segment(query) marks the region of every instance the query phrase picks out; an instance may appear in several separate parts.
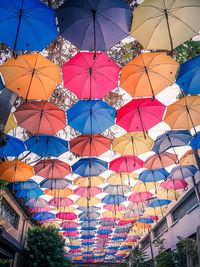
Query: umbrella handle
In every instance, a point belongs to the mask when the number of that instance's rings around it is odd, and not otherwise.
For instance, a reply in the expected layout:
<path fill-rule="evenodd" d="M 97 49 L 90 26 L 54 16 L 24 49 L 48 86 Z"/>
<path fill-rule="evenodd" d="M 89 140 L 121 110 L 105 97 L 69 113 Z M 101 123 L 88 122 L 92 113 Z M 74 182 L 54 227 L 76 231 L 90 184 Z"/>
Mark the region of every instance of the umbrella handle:
<path fill-rule="evenodd" d="M 15 50 L 13 50 L 12 54 L 14 59 L 16 60 L 18 57 L 18 56 L 15 52 Z"/>

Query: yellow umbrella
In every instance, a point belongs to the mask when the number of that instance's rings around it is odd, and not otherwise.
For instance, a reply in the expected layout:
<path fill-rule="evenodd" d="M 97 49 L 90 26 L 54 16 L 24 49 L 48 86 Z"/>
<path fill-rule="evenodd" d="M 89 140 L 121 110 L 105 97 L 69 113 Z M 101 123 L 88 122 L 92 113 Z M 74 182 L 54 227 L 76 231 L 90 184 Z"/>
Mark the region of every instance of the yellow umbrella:
<path fill-rule="evenodd" d="M 158 188 L 157 189 L 157 195 L 156 193 L 157 198 L 162 199 L 163 199 L 173 200 L 171 201 L 176 200 L 178 199 L 180 195 L 179 194 L 176 190 L 166 189 L 160 187 Z"/>
<path fill-rule="evenodd" d="M 81 245 L 81 242 L 78 240 L 70 240 L 70 244 L 75 245 L 73 246 L 77 246 Z"/>
<path fill-rule="evenodd" d="M 77 177 L 77 178 L 73 180 L 74 185 L 81 187 L 96 186 L 97 186 L 104 183 L 105 179 L 103 177 L 99 176 L 94 176 L 84 177 L 81 176 Z"/>
<path fill-rule="evenodd" d="M 100 199 L 96 197 L 92 197 L 89 199 L 86 197 L 82 197 L 78 198 L 75 202 L 75 204 L 81 206 L 81 207 L 94 206 L 100 203 L 101 203 Z"/>
<path fill-rule="evenodd" d="M 125 180 L 132 178 L 132 179 L 136 180 L 138 175 L 137 174 L 129 173 L 115 173 L 111 174 L 107 179 L 106 182 L 112 185 L 123 185 L 125 184 Z"/>
<path fill-rule="evenodd" d="M 43 228 L 47 228 L 48 226 L 52 226 L 56 228 L 60 228 L 60 224 L 57 222 L 52 222 L 54 221 L 50 222 L 44 223 L 41 225 Z"/>
<path fill-rule="evenodd" d="M 106 211 L 102 213 L 103 218 L 104 217 L 113 218 L 119 218 L 123 217 L 123 212 L 115 211 L 117 212 L 113 211 Z"/>
<path fill-rule="evenodd" d="M 182 165 L 195 165 L 197 164 L 194 154 L 192 150 L 187 151 L 184 155 L 183 155 L 179 161 L 179 164 Z M 200 157 L 200 149 L 197 149 L 197 151 Z"/>
<path fill-rule="evenodd" d="M 54 210 L 58 212 L 72 212 L 76 210 L 76 208 L 72 206 L 63 206 L 61 207 L 53 207 L 53 211 Z"/>
<path fill-rule="evenodd" d="M 172 50 L 187 40 L 198 34 L 200 29 L 200 4 L 199 0 L 146 0 L 135 9 L 134 8 L 133 17 L 131 32 L 131 35 L 142 44 L 145 50 L 157 49 L 166 50 Z"/>
<path fill-rule="evenodd" d="M 16 127 L 17 127 L 16 121 L 15 120 L 11 112 L 8 118 L 8 120 L 5 126 L 4 132 L 7 134 L 7 133 Z"/>
<path fill-rule="evenodd" d="M 129 220 L 133 221 L 137 219 L 141 219 L 140 218 L 139 216 L 134 217 L 136 216 L 132 217 L 125 217 L 125 216 L 120 220 L 125 221 L 131 221 Z"/>
<path fill-rule="evenodd" d="M 146 139 L 144 136 L 143 132 L 130 132 L 132 133 L 127 133 L 118 138 L 113 141 L 113 150 L 117 152 L 122 155 L 134 155 L 136 156 L 146 152 L 150 151 L 154 142 L 146 133 Z"/>
<path fill-rule="evenodd" d="M 113 242 L 115 243 L 110 243 L 109 245 L 110 247 L 121 246 L 122 243 L 120 242 Z"/>
<path fill-rule="evenodd" d="M 145 210 L 144 214 L 149 215 L 155 216 L 162 215 L 165 213 L 165 207 L 147 207 Z"/>
<path fill-rule="evenodd" d="M 134 225 L 131 229 L 129 233 L 130 237 L 131 235 L 135 235 L 142 236 L 143 235 L 143 231 L 141 229 Z"/>
<path fill-rule="evenodd" d="M 155 188 L 155 186 L 158 186 L 159 184 L 160 183 L 149 182 L 143 183 L 145 182 L 139 181 L 134 185 L 133 190 L 133 191 L 137 193 L 140 192 L 144 192 L 149 191 Z"/>

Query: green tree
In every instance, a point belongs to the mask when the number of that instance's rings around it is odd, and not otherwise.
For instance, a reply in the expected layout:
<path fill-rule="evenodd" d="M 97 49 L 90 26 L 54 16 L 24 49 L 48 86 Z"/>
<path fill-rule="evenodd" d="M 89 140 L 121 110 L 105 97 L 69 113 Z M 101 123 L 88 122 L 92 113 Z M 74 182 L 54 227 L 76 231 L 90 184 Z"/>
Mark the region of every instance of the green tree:
<path fill-rule="evenodd" d="M 181 64 L 199 55 L 200 53 L 200 41 L 197 41 L 189 40 L 179 46 L 175 49 L 175 54 L 174 56 L 175 60 Z"/>
<path fill-rule="evenodd" d="M 32 229 L 28 231 L 27 236 L 26 243 L 27 243 L 25 252 L 24 253 L 24 266 L 31 267 L 59 267 L 72 266 L 72 264 L 69 260 L 65 258 L 64 242 L 61 237 L 58 233 L 54 228 L 50 226 L 46 228 L 42 228 L 37 226 Z"/>

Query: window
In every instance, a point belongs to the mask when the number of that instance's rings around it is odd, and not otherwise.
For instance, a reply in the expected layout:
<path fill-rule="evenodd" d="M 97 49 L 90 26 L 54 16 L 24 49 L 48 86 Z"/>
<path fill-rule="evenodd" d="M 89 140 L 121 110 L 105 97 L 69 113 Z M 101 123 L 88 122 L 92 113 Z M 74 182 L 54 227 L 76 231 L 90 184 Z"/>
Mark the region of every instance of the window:
<path fill-rule="evenodd" d="M 18 228 L 19 220 L 19 216 L 11 207 L 6 201 L 7 200 L 3 199 L 2 200 L 0 203 L 0 213 L 13 227 L 17 229 Z"/>
<path fill-rule="evenodd" d="M 153 231 L 154 235 L 155 238 L 165 231 L 168 227 L 166 219 L 165 219 L 157 225 L 154 229 Z"/>
<path fill-rule="evenodd" d="M 197 200 L 195 192 L 194 192 L 182 202 L 172 213 L 172 217 L 173 221 L 175 221 L 184 217 L 189 210 L 198 203 L 198 200 Z"/>
<path fill-rule="evenodd" d="M 141 242 L 141 245 L 142 249 L 143 249 L 149 245 L 150 243 L 150 235 L 149 235 Z"/>

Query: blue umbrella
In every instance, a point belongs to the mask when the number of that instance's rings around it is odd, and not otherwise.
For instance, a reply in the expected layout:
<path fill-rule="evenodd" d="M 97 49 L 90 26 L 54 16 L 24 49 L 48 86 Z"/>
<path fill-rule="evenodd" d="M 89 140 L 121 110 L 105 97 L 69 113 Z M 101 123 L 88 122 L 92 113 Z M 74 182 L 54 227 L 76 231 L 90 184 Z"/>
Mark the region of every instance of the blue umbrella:
<path fill-rule="evenodd" d="M 80 206 L 76 209 L 86 212 L 96 212 L 100 211 L 100 208 L 98 207 L 92 206 L 86 207 L 82 207 Z"/>
<path fill-rule="evenodd" d="M 68 239 L 77 240 L 79 240 L 79 236 L 68 236 Z"/>
<path fill-rule="evenodd" d="M 115 224 L 115 222 L 114 221 L 104 220 L 106 221 L 101 221 L 99 224 L 102 226 L 114 226 Z"/>
<path fill-rule="evenodd" d="M 200 70 L 200 56 L 198 56 L 182 64 L 181 65 L 178 76 L 176 82 L 183 90 L 186 94 L 200 94 L 200 90 L 199 86 L 200 82 L 200 74 L 199 76 Z"/>
<path fill-rule="evenodd" d="M 169 174 L 164 168 L 159 168 L 161 169 L 156 169 L 152 170 L 148 169 L 145 170 L 140 173 L 138 179 L 145 183 L 148 182 L 154 182 L 154 183 L 158 181 L 165 180 L 166 180 Z"/>
<path fill-rule="evenodd" d="M 39 136 L 35 136 L 25 141 L 26 147 L 27 145 L 28 150 L 42 157 L 49 156 L 59 157 L 62 154 L 68 151 L 68 142 L 65 140 L 54 136 L 48 135 L 37 135 Z"/>
<path fill-rule="evenodd" d="M 127 197 L 122 195 L 113 195 L 109 194 L 111 195 L 106 195 L 106 196 L 102 198 L 101 202 L 103 203 L 110 204 L 119 204 L 127 200 Z"/>
<path fill-rule="evenodd" d="M 40 198 L 27 198 L 29 199 L 24 199 L 23 201 L 25 205 L 30 207 L 33 208 L 44 208 L 48 206 L 48 202 L 44 199 Z"/>
<path fill-rule="evenodd" d="M 152 149 L 155 153 L 160 154 L 171 148 L 188 145 L 192 138 L 192 136 L 188 130 L 170 130 L 157 137 L 153 146 Z"/>
<path fill-rule="evenodd" d="M 8 0 L 6 1 L 1 1 L 0 8 L 0 41 L 3 42 L 9 46 L 14 50 L 34 50 L 41 51 L 54 39 L 58 36 L 54 13 L 52 9 L 44 4 L 38 0 L 20 0 L 16 1 Z"/>
<path fill-rule="evenodd" d="M 113 231 L 110 229 L 101 229 L 97 231 L 98 234 L 103 235 L 111 234 Z"/>
<path fill-rule="evenodd" d="M 6 145 L 2 146 L 0 149 L 0 158 L 11 156 L 14 157 L 18 157 L 22 152 L 26 151 L 26 149 L 24 145 L 24 142 L 17 138 L 13 137 L 9 135 L 6 135 Z"/>
<path fill-rule="evenodd" d="M 189 145 L 193 148 L 198 149 L 200 148 L 200 131 L 199 133 L 198 131 L 197 136 L 193 137 Z"/>
<path fill-rule="evenodd" d="M 16 194 L 14 195 L 18 198 L 36 198 L 42 195 L 44 195 L 44 192 L 39 188 L 35 188 L 37 189 L 26 189 L 18 190 Z"/>
<path fill-rule="evenodd" d="M 16 182 L 12 184 L 12 185 L 15 191 L 16 190 L 20 190 L 29 189 L 29 190 L 31 189 L 35 189 L 39 188 L 38 182 L 37 184 L 34 180 L 30 179 L 24 182 Z"/>
<path fill-rule="evenodd" d="M 56 219 L 55 215 L 49 212 L 38 212 L 33 215 L 34 220 L 41 221 L 47 220 L 50 219 Z"/>
<path fill-rule="evenodd" d="M 79 225 L 83 227 L 96 227 L 98 223 L 93 221 L 92 222 L 84 221 L 85 222 L 80 222 L 80 224 Z"/>
<path fill-rule="evenodd" d="M 114 0 L 78 0 L 75 2 L 72 0 L 68 0 L 62 5 L 57 9 L 58 21 L 61 35 L 78 47 L 81 50 L 107 50 L 115 44 L 126 37 L 129 33 L 130 20 L 132 13 L 132 11 L 130 7 L 125 1 L 121 0 L 116 1 Z"/>
<path fill-rule="evenodd" d="M 4 89 L 5 88 L 5 84 L 4 86 L 1 76 L 0 79 L 0 91 Z"/>
<path fill-rule="evenodd" d="M 42 188 L 46 188 L 55 189 L 53 188 L 61 189 L 66 188 L 64 187 L 69 186 L 70 183 L 71 185 L 71 181 L 67 179 L 44 179 L 44 180 L 40 182 L 40 187 Z"/>
<path fill-rule="evenodd" d="M 152 208 L 157 207 L 158 207 L 170 204 L 172 202 L 170 200 L 164 199 L 158 199 L 157 197 L 151 200 L 149 205 L 147 206 L 150 207 L 154 207 Z"/>
<path fill-rule="evenodd" d="M 154 220 L 150 218 L 143 218 L 135 220 L 142 223 L 146 223 L 149 224 L 154 222 Z"/>
<path fill-rule="evenodd" d="M 186 165 L 182 166 L 181 165 L 174 167 L 171 171 L 170 176 L 169 174 L 168 179 L 183 179 L 194 176 L 198 169 L 193 165 Z"/>
<path fill-rule="evenodd" d="M 94 212 L 83 212 L 78 215 L 78 216 L 80 220 L 88 220 L 86 221 L 90 220 L 90 221 L 92 220 L 93 221 L 99 218 L 100 217 L 100 213 Z"/>
<path fill-rule="evenodd" d="M 128 245 L 123 245 L 125 246 L 122 246 L 118 249 L 121 250 L 128 249 L 132 249 L 132 246 Z"/>
<path fill-rule="evenodd" d="M 82 235 L 81 238 L 84 239 L 91 239 L 95 237 L 95 235 Z"/>
<path fill-rule="evenodd" d="M 57 229 L 57 231 L 67 231 L 65 232 L 72 231 L 77 231 L 79 229 L 77 228 L 60 228 L 62 229 Z"/>
<path fill-rule="evenodd" d="M 82 227 L 81 230 L 97 230 L 97 228 L 95 227 Z"/>
<path fill-rule="evenodd" d="M 115 118 L 116 110 L 101 100 L 90 100 L 88 101 L 84 100 L 80 100 L 68 110 L 67 111 L 68 125 L 69 125 L 74 128 L 80 132 L 84 134 L 101 133 L 111 126 L 115 124 Z"/>
<path fill-rule="evenodd" d="M 107 170 L 108 166 L 108 163 L 104 161 L 97 158 L 89 157 L 91 158 L 83 158 L 79 160 L 74 164 L 72 166 L 72 171 L 75 173 L 80 175 L 84 177 L 91 176 L 97 176 L 103 172 Z"/>
<path fill-rule="evenodd" d="M 127 238 L 125 237 L 119 236 L 115 236 L 111 238 L 113 239 L 111 240 L 125 240 Z"/>
<path fill-rule="evenodd" d="M 115 233 L 128 233 L 130 230 L 130 228 L 126 227 L 128 228 L 121 228 L 123 229 L 118 228 L 113 232 Z"/>
<path fill-rule="evenodd" d="M 86 255 L 93 254 L 93 251 L 90 251 L 86 252 L 82 252 L 83 255 Z"/>
<path fill-rule="evenodd" d="M 80 246 L 67 245 L 67 247 L 71 248 L 72 249 L 80 249 Z"/>

